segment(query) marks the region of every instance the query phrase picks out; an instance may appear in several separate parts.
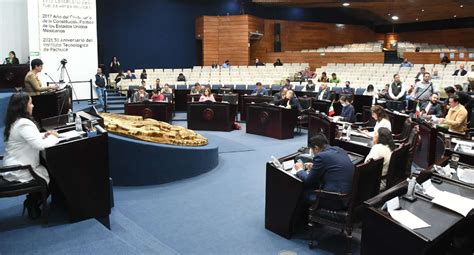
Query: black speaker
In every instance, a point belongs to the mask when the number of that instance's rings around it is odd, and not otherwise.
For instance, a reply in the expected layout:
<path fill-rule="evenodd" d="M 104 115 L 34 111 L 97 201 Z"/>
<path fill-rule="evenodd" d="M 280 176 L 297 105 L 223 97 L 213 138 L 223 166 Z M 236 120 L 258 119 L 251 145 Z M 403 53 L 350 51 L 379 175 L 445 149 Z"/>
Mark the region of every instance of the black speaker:
<path fill-rule="evenodd" d="M 279 41 L 275 41 L 274 44 L 274 52 L 281 52 L 281 42 Z"/>
<path fill-rule="evenodd" d="M 274 34 L 280 34 L 280 23 L 275 23 L 274 26 Z"/>

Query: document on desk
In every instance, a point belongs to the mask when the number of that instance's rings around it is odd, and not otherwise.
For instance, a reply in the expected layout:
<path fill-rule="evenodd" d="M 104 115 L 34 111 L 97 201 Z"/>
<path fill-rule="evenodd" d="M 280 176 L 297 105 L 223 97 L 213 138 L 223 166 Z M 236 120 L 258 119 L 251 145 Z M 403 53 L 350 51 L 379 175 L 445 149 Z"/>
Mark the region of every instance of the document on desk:
<path fill-rule="evenodd" d="M 76 137 L 80 137 L 85 132 L 79 132 L 75 130 L 72 130 L 67 132 L 61 133 L 59 135 L 59 140 L 60 142 L 66 140 L 71 139 Z"/>
<path fill-rule="evenodd" d="M 412 229 L 416 229 L 430 227 L 430 225 L 412 213 L 407 210 L 391 210 L 393 211 L 389 211 L 389 213 L 394 220 L 395 220 L 406 227 Z"/>
<path fill-rule="evenodd" d="M 429 179 L 423 183 L 422 184 L 423 189 L 425 194 L 429 196 L 434 198 L 438 196 L 439 194 L 444 193 L 438 189 L 432 184 L 431 179 Z"/>
<path fill-rule="evenodd" d="M 474 210 L 474 200 L 460 196 L 459 195 L 444 191 L 436 195 L 432 201 L 432 203 L 436 204 L 456 212 L 466 217 L 473 208 Z"/>

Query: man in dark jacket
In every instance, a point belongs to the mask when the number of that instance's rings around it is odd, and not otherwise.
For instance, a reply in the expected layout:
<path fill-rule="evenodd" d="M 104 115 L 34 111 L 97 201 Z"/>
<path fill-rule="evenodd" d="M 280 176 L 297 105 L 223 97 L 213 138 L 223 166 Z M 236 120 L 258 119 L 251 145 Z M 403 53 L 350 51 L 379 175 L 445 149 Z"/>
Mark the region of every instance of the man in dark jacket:
<path fill-rule="evenodd" d="M 352 189 L 352 181 L 354 170 L 354 166 L 346 152 L 341 148 L 329 145 L 326 137 L 322 134 L 317 134 L 311 138 L 309 144 L 314 153 L 313 163 L 311 163 L 304 165 L 301 163 L 296 163 L 294 168 L 298 171 L 297 175 L 304 183 L 306 187 L 306 197 L 311 203 L 319 199 L 319 207 L 331 210 L 338 210 L 346 208 L 348 206 L 344 202 L 325 199 L 317 197 L 314 191 L 316 189 L 320 189 L 331 192 L 346 193 L 350 193 Z M 309 170 L 304 170 L 305 165 Z"/>

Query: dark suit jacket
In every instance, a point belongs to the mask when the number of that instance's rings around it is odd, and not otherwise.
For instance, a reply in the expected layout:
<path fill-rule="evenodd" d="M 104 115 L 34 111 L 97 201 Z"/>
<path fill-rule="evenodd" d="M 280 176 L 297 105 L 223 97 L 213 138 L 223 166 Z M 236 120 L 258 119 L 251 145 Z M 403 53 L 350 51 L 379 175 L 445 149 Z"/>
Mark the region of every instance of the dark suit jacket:
<path fill-rule="evenodd" d="M 311 201 L 316 201 L 316 196 L 314 190 L 319 188 L 327 191 L 343 193 L 350 193 L 352 188 L 352 181 L 354 170 L 354 166 L 347 154 L 343 149 L 333 146 L 328 146 L 325 150 L 315 155 L 313 159 L 313 166 L 311 170 L 307 171 L 300 171 L 296 174 L 304 183 L 306 187 L 307 198 Z M 320 199 L 320 207 L 333 210 L 342 209 L 348 205 L 337 201 Z"/>
<path fill-rule="evenodd" d="M 455 73 L 454 71 L 453 76 L 458 76 L 458 74 L 461 69 L 457 69 L 459 70 L 455 70 Z M 467 74 L 467 71 L 463 69 L 461 73 L 461 76 L 463 76 Z"/>
<path fill-rule="evenodd" d="M 134 75 L 133 73 L 130 75 L 127 74 L 125 77 L 125 79 L 136 79 L 135 73 Z"/>
<path fill-rule="evenodd" d="M 322 92 L 323 91 L 319 91 L 319 93 L 317 97 L 317 99 L 319 99 L 319 95 L 320 93 L 324 93 L 324 95 L 322 99 L 329 100 L 330 100 L 331 95 L 330 94 L 329 88 L 325 88 L 327 89 Z"/>
<path fill-rule="evenodd" d="M 296 97 L 292 97 L 289 103 L 292 109 L 295 109 L 299 111 L 297 112 L 301 112 L 302 110 L 302 108 L 297 98 Z M 288 104 L 288 100 L 285 98 L 286 99 L 282 99 L 281 104 L 282 106 L 286 106 Z"/>
<path fill-rule="evenodd" d="M 441 103 L 437 103 L 437 104 L 433 106 L 433 104 L 430 108 L 427 114 L 428 115 L 434 115 L 439 118 L 444 116 L 442 115 L 444 115 Z M 421 110 L 424 112 L 427 106 L 430 102 L 431 101 L 426 101 L 428 102 L 423 103 L 421 107 Z"/>

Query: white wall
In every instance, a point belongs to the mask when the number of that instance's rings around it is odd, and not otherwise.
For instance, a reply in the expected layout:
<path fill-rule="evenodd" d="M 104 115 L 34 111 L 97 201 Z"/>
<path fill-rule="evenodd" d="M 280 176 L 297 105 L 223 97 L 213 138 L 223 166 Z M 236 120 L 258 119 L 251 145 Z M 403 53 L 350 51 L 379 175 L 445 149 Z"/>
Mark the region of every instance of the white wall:
<path fill-rule="evenodd" d="M 24 63 L 28 61 L 29 52 L 28 25 L 27 0 L 0 0 L 0 32 L 1 36 L 0 43 L 0 54 L 1 64 L 8 55 L 8 52 L 12 50 L 15 51 L 20 63 Z"/>

